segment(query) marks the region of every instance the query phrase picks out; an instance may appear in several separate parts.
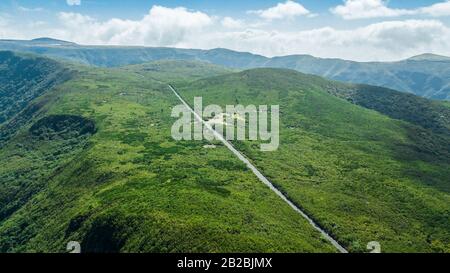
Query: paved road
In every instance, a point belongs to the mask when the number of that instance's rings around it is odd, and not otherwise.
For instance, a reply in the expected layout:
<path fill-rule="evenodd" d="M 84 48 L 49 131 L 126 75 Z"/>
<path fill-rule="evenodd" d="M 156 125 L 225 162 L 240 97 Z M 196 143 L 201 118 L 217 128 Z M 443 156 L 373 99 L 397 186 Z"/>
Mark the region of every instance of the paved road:
<path fill-rule="evenodd" d="M 312 227 L 318 231 L 335 247 L 342 253 L 348 253 L 346 249 L 343 247 L 324 230 L 317 225 L 309 216 L 293 203 L 270 182 L 253 164 L 228 141 L 220 134 L 213 129 L 212 126 L 202 119 L 178 93 L 173 87 L 174 86 L 169 85 L 169 87 L 172 91 L 183 104 L 193 113 L 195 117 L 198 121 L 203 123 L 203 125 L 215 135 L 218 140 L 219 140 L 245 164 L 258 178 L 262 182 L 270 188 L 274 192 L 285 202 L 293 209 L 309 222 Z"/>

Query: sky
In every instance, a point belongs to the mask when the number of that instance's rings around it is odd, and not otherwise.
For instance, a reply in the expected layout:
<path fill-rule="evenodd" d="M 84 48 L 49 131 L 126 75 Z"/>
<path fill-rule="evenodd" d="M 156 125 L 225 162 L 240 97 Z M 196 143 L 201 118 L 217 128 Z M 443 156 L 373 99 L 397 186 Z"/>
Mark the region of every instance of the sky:
<path fill-rule="evenodd" d="M 253 0 L 229 0 L 225 1 L 213 0 L 168 0 L 164 1 L 134 0 L 0 0 L 0 39 L 30 39 L 42 37 L 50 37 L 88 45 L 121 45 L 154 46 L 209 49 L 218 47 L 264 55 L 268 57 L 298 54 L 309 54 L 317 57 L 330 58 L 338 58 L 361 61 L 393 61 L 425 53 L 432 53 L 450 56 L 450 0 Z"/>

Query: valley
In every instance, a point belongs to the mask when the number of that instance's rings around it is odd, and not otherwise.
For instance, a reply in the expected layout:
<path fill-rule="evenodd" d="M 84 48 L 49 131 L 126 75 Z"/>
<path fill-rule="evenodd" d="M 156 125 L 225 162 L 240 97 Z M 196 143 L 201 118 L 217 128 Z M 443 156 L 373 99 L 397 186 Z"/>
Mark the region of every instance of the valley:
<path fill-rule="evenodd" d="M 10 86 L 23 86 L 21 70 L 10 69 L 12 59 L 23 59 L 19 62 L 42 62 L 54 65 L 51 71 L 63 71 L 63 81 L 53 82 L 53 75 L 41 65 L 32 66 L 43 83 L 53 83 L 35 92 L 19 111 L 7 115 L 0 127 L 0 252 L 64 252 L 68 241 L 79 241 L 84 252 L 161 252 L 165 253 L 242 252 L 339 252 L 336 247 L 293 208 L 303 211 L 317 226 L 350 252 L 367 252 L 367 242 L 378 241 L 385 252 L 450 252 L 450 236 L 450 132 L 448 103 L 429 100 L 385 88 L 337 82 L 287 69 L 263 68 L 240 71 L 194 60 L 167 60 L 120 67 L 99 67 L 7 52 L 0 66 L 14 74 L 7 79 Z M 173 86 L 188 105 L 197 96 L 202 96 L 205 104 L 280 105 L 281 129 L 279 150 L 272 153 L 260 152 L 259 141 L 231 142 L 241 160 L 221 141 L 176 141 L 171 137 L 172 107 L 181 103 L 168 85 Z M 21 101 L 23 96 L 2 91 L 0 98 L 9 104 Z M 249 165 L 274 185 L 272 189 L 264 184 Z"/>
<path fill-rule="evenodd" d="M 76 71 L 77 77 L 47 92 L 40 100 L 51 97 L 45 106 L 46 111 L 30 118 L 4 146 L 0 151 L 1 204 L 0 233 L 0 252 L 64 252 L 67 241 L 80 241 L 83 252 L 335 252 L 335 248 L 320 236 L 306 221 L 256 179 L 250 171 L 222 146 L 218 145 L 216 149 L 204 149 L 204 142 L 176 142 L 170 136 L 171 119 L 170 108 L 179 102 L 167 86 L 149 78 L 143 78 L 138 74 L 115 70 L 72 67 Z M 55 132 L 55 137 L 35 138 L 34 128 L 41 128 L 45 121 L 61 115 L 80 116 L 95 123 L 96 131 L 88 131 L 79 142 Z M 48 132 L 47 128 L 37 131 Z"/>
<path fill-rule="evenodd" d="M 331 96 L 325 87 L 345 93 L 344 87 L 337 83 L 326 82 L 322 79 L 292 71 L 273 69 L 257 69 L 197 81 L 178 88 L 181 95 L 189 102 L 196 96 L 202 96 L 205 104 L 267 104 L 279 104 L 281 111 L 280 149 L 275 153 L 260 152 L 258 143 L 249 141 L 232 143 L 258 168 L 271 180 L 278 189 L 310 215 L 334 237 L 339 239 L 349 251 L 364 251 L 367 242 L 372 240 L 379 241 L 385 250 L 391 252 L 412 251 L 436 251 L 435 246 L 448 246 L 449 224 L 449 139 L 448 134 L 440 134 L 407 122 L 396 120 L 340 99 L 341 95 Z M 351 90 L 356 87 L 346 86 Z M 418 134 L 424 139 L 417 139 Z"/>

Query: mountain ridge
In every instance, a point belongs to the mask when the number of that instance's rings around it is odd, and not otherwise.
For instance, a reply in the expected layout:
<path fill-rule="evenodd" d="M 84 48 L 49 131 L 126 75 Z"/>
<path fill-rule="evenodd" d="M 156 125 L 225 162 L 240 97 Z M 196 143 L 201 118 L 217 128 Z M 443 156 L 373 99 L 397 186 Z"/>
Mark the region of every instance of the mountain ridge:
<path fill-rule="evenodd" d="M 85 252 L 335 252 L 309 224 L 267 188 L 220 143 L 213 142 L 215 148 L 205 148 L 207 141 L 173 141 L 171 127 L 177 118 L 171 117 L 171 109 L 180 103 L 167 86 L 173 81 L 180 92 L 190 103 L 197 94 L 203 96 L 205 104 L 280 105 L 280 146 L 276 153 L 261 153 L 256 142 L 233 142 L 234 146 L 248 158 L 284 194 L 351 252 L 366 252 L 367 242 L 375 240 L 381 243 L 385 252 L 449 252 L 448 219 L 450 186 L 449 181 L 450 134 L 439 123 L 433 119 L 440 114 L 434 104 L 447 104 L 377 87 L 358 86 L 338 82 L 284 68 L 259 68 L 236 72 L 196 61 L 157 61 L 150 64 L 116 68 L 77 66 L 75 77 L 49 90 L 39 93 L 19 115 L 24 122 L 8 121 L 16 133 L 14 138 L 0 139 L 0 182 L 0 252 L 64 252 L 68 241 L 79 241 Z M 436 128 L 423 128 L 420 120 L 390 117 L 401 112 L 408 115 L 403 106 L 414 112 L 426 111 L 427 124 L 437 124 Z M 16 62 L 6 61 L 2 64 L 6 71 L 17 72 L 17 77 L 9 77 L 19 84 L 24 76 L 15 68 Z M 25 56 L 29 62 L 40 64 L 45 57 Z M 430 107 L 421 108 L 421 100 L 431 103 Z M 383 109 L 386 104 L 396 106 L 399 102 L 401 107 Z M 210 73 L 207 78 L 198 78 L 206 70 Z M 400 98 L 393 101 L 391 93 Z M 172 71 L 179 79 L 167 74 Z"/>
<path fill-rule="evenodd" d="M 245 52 L 240 52 L 222 48 L 218 48 L 209 50 L 162 47 L 105 46 L 88 46 L 73 44 L 51 45 L 37 45 L 28 41 L 0 40 L 0 50 L 8 50 L 23 51 L 50 56 L 102 67 L 116 67 L 137 64 L 164 59 L 199 60 L 236 69 L 246 69 L 262 67 L 287 68 L 340 81 L 380 86 L 418 95 L 427 98 L 439 100 L 450 100 L 450 58 L 428 53 L 395 62 L 360 62 L 331 58 L 319 58 L 308 55 L 292 55 L 269 58 L 264 56 Z"/>
<path fill-rule="evenodd" d="M 158 49 L 164 48 L 169 49 L 192 50 L 215 51 L 225 51 L 242 54 L 251 55 L 259 57 L 263 57 L 268 59 L 290 57 L 311 57 L 316 59 L 329 60 L 338 60 L 351 62 L 364 63 L 379 63 L 400 62 L 408 60 L 421 59 L 431 59 L 435 58 L 440 59 L 450 60 L 450 56 L 448 56 L 432 53 L 426 52 L 406 58 L 397 60 L 387 61 L 360 61 L 347 59 L 343 59 L 338 57 L 320 57 L 309 54 L 305 54 L 299 53 L 295 54 L 279 55 L 269 57 L 262 54 L 253 53 L 249 51 L 244 51 L 234 50 L 222 47 L 207 49 L 183 48 L 160 46 L 148 46 L 126 45 L 99 45 L 79 44 L 74 42 L 47 37 L 39 37 L 28 40 L 4 39 L 0 39 L 0 42 L 56 42 L 79 46 L 90 48 L 94 47 L 117 48 L 143 48 Z"/>
<path fill-rule="evenodd" d="M 272 181 L 277 188 L 299 205 L 351 252 L 364 251 L 368 238 L 380 242 L 387 252 L 416 252 L 415 248 L 447 252 L 449 248 L 447 215 L 449 208 L 450 183 L 449 179 L 450 135 L 446 130 L 436 133 L 419 125 L 417 121 L 400 120 L 380 107 L 384 104 L 395 104 L 402 99 L 392 101 L 389 94 L 374 103 L 372 109 L 352 100 L 365 95 L 364 87 L 349 85 L 294 71 L 269 68 L 260 68 L 199 80 L 178 86 L 177 91 L 188 101 L 193 101 L 195 97 L 202 96 L 204 104 L 216 104 L 223 107 L 229 104 L 280 105 L 280 146 L 276 153 L 264 153 L 259 150 L 260 141 L 234 141 L 233 145 L 240 151 Z M 378 87 L 366 92 L 372 94 L 385 89 Z M 405 104 L 406 110 L 410 104 L 422 107 L 414 100 Z M 362 95 L 353 93 L 355 88 L 361 88 Z M 413 96 L 397 92 L 397 96 Z M 444 123 L 449 125 L 449 116 Z"/>
<path fill-rule="evenodd" d="M 175 141 L 171 136 L 171 128 L 175 119 L 171 117 L 171 111 L 179 102 L 162 81 L 167 78 L 164 72 L 177 64 L 170 62 L 160 62 L 149 66 L 118 69 L 78 66 L 75 77 L 48 91 L 30 103 L 36 104 L 44 100 L 46 111 L 39 112 L 18 125 L 16 137 L 5 140 L 0 150 L 0 182 L 0 252 L 65 252 L 68 241 L 80 242 L 83 252 L 155 252 L 160 253 L 201 252 L 336 252 L 330 243 L 324 242 L 319 233 L 264 185 L 231 153 L 218 143 L 213 150 L 204 148 L 209 142 Z M 196 71 L 208 70 L 211 65 L 188 63 L 186 67 L 178 66 L 177 74 L 185 74 L 182 78 L 198 78 Z M 219 68 L 216 73 L 223 74 Z"/>
<path fill-rule="evenodd" d="M 405 60 L 422 60 L 439 61 L 450 61 L 450 57 L 436 54 L 429 53 L 425 53 L 423 54 L 417 55 L 409 58 Z"/>

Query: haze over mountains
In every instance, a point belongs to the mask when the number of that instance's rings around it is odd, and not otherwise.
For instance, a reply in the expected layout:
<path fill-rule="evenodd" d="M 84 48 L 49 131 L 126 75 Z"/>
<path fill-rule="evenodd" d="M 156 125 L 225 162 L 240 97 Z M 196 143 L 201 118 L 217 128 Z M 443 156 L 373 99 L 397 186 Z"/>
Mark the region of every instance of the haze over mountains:
<path fill-rule="evenodd" d="M 45 38 L 28 41 L 0 40 L 0 49 L 7 50 L 23 51 L 50 56 L 102 67 L 115 67 L 133 64 L 139 64 L 151 61 L 168 59 L 185 60 L 198 60 L 231 68 L 244 69 L 263 67 L 284 68 L 293 69 L 301 72 L 325 77 L 330 79 L 354 83 L 360 83 L 380 86 L 414 94 L 427 98 L 439 100 L 450 100 L 450 58 L 431 54 L 425 54 L 396 62 L 367 62 L 363 63 L 338 59 L 322 59 L 307 55 L 297 55 L 269 58 L 249 53 L 237 52 L 225 49 L 200 50 L 194 49 L 127 47 L 86 46 L 79 45 L 69 42 Z"/>

